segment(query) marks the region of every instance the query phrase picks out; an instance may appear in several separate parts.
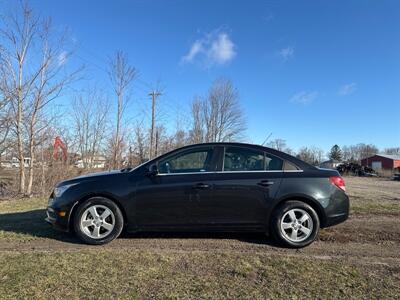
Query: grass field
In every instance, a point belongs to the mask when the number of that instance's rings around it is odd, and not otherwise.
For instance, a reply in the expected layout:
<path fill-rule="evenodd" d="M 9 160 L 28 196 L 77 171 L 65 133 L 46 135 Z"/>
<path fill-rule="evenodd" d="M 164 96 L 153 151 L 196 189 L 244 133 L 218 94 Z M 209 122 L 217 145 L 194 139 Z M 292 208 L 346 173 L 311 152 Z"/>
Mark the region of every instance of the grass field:
<path fill-rule="evenodd" d="M 278 248 L 270 239 L 258 234 L 145 234 L 124 236 L 110 244 L 100 247 L 82 245 L 73 236 L 54 231 L 43 221 L 46 199 L 36 199 L 0 201 L 0 298 L 9 299 L 23 298 L 56 299 L 66 298 L 105 299 L 115 298 L 124 299 L 162 298 L 167 299 L 211 299 L 226 298 L 259 299 L 278 298 L 301 299 L 305 298 L 334 299 L 363 299 L 367 298 L 394 299 L 400 296 L 400 182 L 370 178 L 346 178 L 347 188 L 352 202 L 350 219 L 343 224 L 320 231 L 320 239 L 307 248 L 296 250 Z"/>

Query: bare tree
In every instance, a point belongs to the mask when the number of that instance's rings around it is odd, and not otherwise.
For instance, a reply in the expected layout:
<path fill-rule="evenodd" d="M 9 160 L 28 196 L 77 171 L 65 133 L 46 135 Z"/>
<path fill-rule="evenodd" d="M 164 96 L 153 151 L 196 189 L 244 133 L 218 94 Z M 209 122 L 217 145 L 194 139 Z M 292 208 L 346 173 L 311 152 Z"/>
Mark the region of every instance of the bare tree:
<path fill-rule="evenodd" d="M 390 148 L 386 148 L 384 151 L 385 154 L 394 155 L 400 155 L 400 147 L 392 147 Z"/>
<path fill-rule="evenodd" d="M 360 143 L 355 145 L 343 146 L 342 153 L 343 151 L 343 160 L 346 161 L 359 162 L 364 158 L 372 156 L 378 153 L 379 151 L 378 147 L 372 144 L 368 144 Z"/>
<path fill-rule="evenodd" d="M 348 146 L 346 145 L 342 147 L 343 161 L 348 162 L 355 162 L 355 157 L 353 155 L 352 146 Z"/>
<path fill-rule="evenodd" d="M 189 140 L 191 144 L 203 143 L 204 139 L 204 127 L 202 109 L 203 104 L 201 100 L 202 99 L 196 98 L 192 101 L 191 107 L 192 121 L 192 127 L 189 133 Z"/>
<path fill-rule="evenodd" d="M 204 104 L 204 115 L 207 127 L 206 136 L 206 140 L 216 142 L 231 141 L 240 138 L 246 128 L 243 113 L 239 104 L 239 98 L 237 90 L 232 85 L 231 81 L 224 79 L 220 79 L 215 81 L 210 89 L 207 100 Z"/>
<path fill-rule="evenodd" d="M 229 80 L 225 79 L 219 79 L 214 82 L 209 91 L 206 99 L 195 99 L 192 103 L 192 122 L 193 126 L 191 132 L 191 141 L 219 142 L 236 140 L 241 138 L 246 128 L 246 123 L 244 117 L 244 115 L 239 103 L 239 96 L 237 91 Z"/>
<path fill-rule="evenodd" d="M 72 105 L 72 117 L 73 115 L 75 133 L 78 138 L 77 147 L 80 153 L 84 168 L 93 167 L 93 160 L 96 154 L 97 156 L 104 148 L 104 143 L 108 121 L 107 120 L 109 109 L 109 105 L 107 101 L 98 91 L 91 90 L 77 96 Z"/>
<path fill-rule="evenodd" d="M 38 32 L 38 38 L 36 42 L 41 45 L 40 52 L 42 58 L 39 64 L 40 71 L 37 80 L 34 82 L 32 92 L 27 102 L 26 119 L 28 139 L 29 165 L 29 176 L 26 194 L 31 196 L 34 173 L 35 153 L 36 146 L 41 142 L 41 132 L 46 129 L 53 119 L 46 114 L 46 107 L 59 96 L 65 87 L 75 80 L 80 69 L 70 72 L 65 72 L 65 63 L 72 53 L 65 50 L 65 35 L 53 40 L 51 33 L 52 29 L 50 20 L 42 20 L 41 27 Z"/>
<path fill-rule="evenodd" d="M 29 68 L 26 67 L 28 59 L 34 57 L 34 40 L 38 38 L 41 25 L 38 17 L 34 15 L 28 5 L 23 3 L 17 11 L 3 18 L 0 31 L 3 44 L 1 56 L 2 60 L 1 65 L 2 73 L 8 75 L 2 83 L 3 89 L 3 93 L 11 100 L 11 109 L 13 121 L 13 130 L 16 137 L 17 151 L 20 164 L 19 169 L 19 193 L 25 193 L 25 175 L 24 160 L 25 156 L 23 123 L 24 119 L 26 100 L 32 91 L 33 86 L 40 74 L 43 66 L 30 63 Z"/>
<path fill-rule="evenodd" d="M 129 96 L 128 94 L 130 86 L 137 75 L 137 71 L 134 67 L 130 66 L 126 55 L 123 52 L 119 51 L 110 60 L 110 64 L 108 72 L 110 80 L 117 98 L 117 109 L 115 129 L 113 136 L 113 140 L 111 144 L 112 150 L 112 168 L 119 168 L 122 160 L 122 150 L 123 138 L 121 133 L 122 131 L 121 127 L 125 110 L 129 100 Z"/>
<path fill-rule="evenodd" d="M 10 144 L 8 139 L 12 123 L 11 114 L 11 112 L 9 102 L 4 95 L 2 91 L 1 84 L 0 86 L 0 160 L 3 153 L 4 152 L 10 147 Z"/>
<path fill-rule="evenodd" d="M 271 148 L 275 149 L 279 151 L 283 151 L 286 147 L 286 141 L 282 139 L 277 138 L 277 139 L 272 140 L 269 142 L 268 142 L 267 146 Z"/>
<path fill-rule="evenodd" d="M 324 152 L 322 149 L 315 147 L 302 147 L 297 154 L 297 157 L 302 160 L 310 164 L 315 165 L 319 165 L 322 161 L 324 156 Z"/>
<path fill-rule="evenodd" d="M 60 38 L 51 35 L 52 30 L 50 20 L 42 18 L 34 13 L 25 1 L 21 3 L 17 10 L 4 18 L 0 28 L 0 32 L 3 43 L 1 50 L 1 74 L 7 74 L 6 78 L 2 77 L 1 84 L 2 93 L 10 102 L 12 122 L 12 132 L 16 140 L 19 163 L 19 193 L 24 194 L 31 194 L 34 173 L 33 169 L 35 156 L 35 148 L 39 142 L 38 138 L 49 122 L 46 118 L 46 106 L 59 96 L 64 87 L 70 83 L 76 73 L 62 73 L 66 61 L 70 53 L 65 50 L 64 35 Z M 26 153 L 30 157 L 29 164 L 29 181 L 26 189 L 25 159 Z"/>
<path fill-rule="evenodd" d="M 293 155 L 294 153 L 294 152 L 291 148 L 287 146 L 286 141 L 287 140 L 277 138 L 277 139 L 272 140 L 269 142 L 267 144 L 268 147 Z"/>
<path fill-rule="evenodd" d="M 145 132 L 145 130 L 142 123 L 136 123 L 134 129 L 134 152 L 137 159 L 135 162 L 136 164 L 140 164 L 146 161 L 148 158 L 149 149 L 146 145 L 148 144 Z"/>

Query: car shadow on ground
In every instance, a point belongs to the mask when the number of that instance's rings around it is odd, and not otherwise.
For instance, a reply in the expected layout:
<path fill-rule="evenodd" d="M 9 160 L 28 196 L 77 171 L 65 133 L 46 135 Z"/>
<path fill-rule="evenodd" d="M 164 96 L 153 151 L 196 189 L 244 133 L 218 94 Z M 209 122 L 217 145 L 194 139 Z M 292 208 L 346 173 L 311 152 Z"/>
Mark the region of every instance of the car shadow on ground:
<path fill-rule="evenodd" d="M 13 234 L 21 234 L 35 237 L 52 239 L 68 243 L 80 244 L 81 242 L 71 233 L 61 232 L 54 229 L 45 220 L 46 213 L 45 209 L 37 209 L 30 211 L 0 214 L 0 231 L 8 232 Z M 261 233 L 243 233 L 209 232 L 148 232 L 128 233 L 124 232 L 121 236 L 123 238 L 136 239 L 225 239 L 238 240 L 243 242 L 255 244 L 270 245 L 276 247 L 280 247 L 272 239 Z"/>
<path fill-rule="evenodd" d="M 42 238 L 47 238 L 70 243 L 80 243 L 78 239 L 71 234 L 54 230 L 51 225 L 44 220 L 46 216 L 46 209 L 37 209 L 35 210 L 20 212 L 0 214 L 0 231 Z"/>

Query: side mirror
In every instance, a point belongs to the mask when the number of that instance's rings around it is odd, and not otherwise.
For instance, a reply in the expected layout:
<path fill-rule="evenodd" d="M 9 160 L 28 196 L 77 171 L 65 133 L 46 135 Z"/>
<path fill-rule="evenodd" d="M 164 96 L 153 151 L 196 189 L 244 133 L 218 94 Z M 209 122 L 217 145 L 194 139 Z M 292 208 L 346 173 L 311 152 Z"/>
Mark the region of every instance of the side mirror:
<path fill-rule="evenodd" d="M 158 168 L 156 164 L 153 164 L 149 166 L 148 171 L 146 175 L 149 176 L 155 176 L 159 173 Z"/>

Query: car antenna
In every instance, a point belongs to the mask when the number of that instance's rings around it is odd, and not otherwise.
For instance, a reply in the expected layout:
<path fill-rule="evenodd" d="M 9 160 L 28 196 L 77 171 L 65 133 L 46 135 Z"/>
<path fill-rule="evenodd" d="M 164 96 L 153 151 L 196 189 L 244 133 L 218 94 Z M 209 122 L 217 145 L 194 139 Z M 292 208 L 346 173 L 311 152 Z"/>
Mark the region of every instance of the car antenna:
<path fill-rule="evenodd" d="M 267 137 L 262 144 L 262 146 L 264 146 L 272 135 L 274 133 L 271 132 Z"/>

